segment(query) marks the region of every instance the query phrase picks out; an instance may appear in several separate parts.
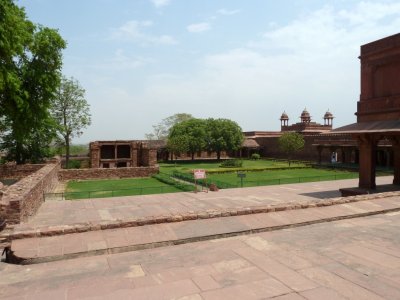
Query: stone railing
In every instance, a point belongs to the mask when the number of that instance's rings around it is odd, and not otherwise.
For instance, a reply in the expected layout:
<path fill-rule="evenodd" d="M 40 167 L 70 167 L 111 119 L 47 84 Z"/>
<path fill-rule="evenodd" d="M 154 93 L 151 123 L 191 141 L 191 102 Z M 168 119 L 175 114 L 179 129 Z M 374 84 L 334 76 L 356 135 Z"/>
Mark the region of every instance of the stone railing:
<path fill-rule="evenodd" d="M 58 177 L 60 181 L 76 180 L 93 179 L 123 178 L 142 177 L 148 177 L 158 173 L 159 169 L 158 165 L 153 167 L 142 167 L 120 168 L 102 168 L 80 169 L 63 169 L 58 172 Z"/>
<path fill-rule="evenodd" d="M 5 219 L 8 224 L 17 224 L 27 220 L 29 216 L 33 216 L 36 212 L 44 200 L 43 194 L 54 190 L 58 182 L 58 172 L 60 168 L 60 162 L 44 165 L 37 171 L 23 178 L 16 183 L 8 187 L 4 192 L 1 200 L 0 198 L 0 219 Z"/>

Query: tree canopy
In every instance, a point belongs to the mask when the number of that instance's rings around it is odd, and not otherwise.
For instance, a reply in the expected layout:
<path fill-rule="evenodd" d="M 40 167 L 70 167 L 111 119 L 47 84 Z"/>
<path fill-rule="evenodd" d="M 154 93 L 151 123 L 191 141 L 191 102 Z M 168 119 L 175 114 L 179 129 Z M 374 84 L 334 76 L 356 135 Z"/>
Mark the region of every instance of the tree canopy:
<path fill-rule="evenodd" d="M 181 150 L 185 150 L 191 153 L 192 160 L 196 152 L 201 151 L 205 149 L 206 127 L 204 121 L 205 120 L 193 118 L 188 120 L 178 123 L 171 128 L 170 133 L 168 141 L 172 140 L 168 144 L 170 149 L 181 149 L 177 152 L 184 152 Z M 175 147 L 171 147 L 171 142 L 173 142 L 174 146 Z"/>
<path fill-rule="evenodd" d="M 305 143 L 303 135 L 300 134 L 295 132 L 286 132 L 281 137 L 280 136 L 278 141 L 279 147 L 282 151 L 286 153 L 288 161 L 289 167 L 291 162 L 291 157 L 294 153 L 303 149 Z"/>
<path fill-rule="evenodd" d="M 1 0 L 0 5 L 0 127 L 1 148 L 7 150 L 8 158 L 20 163 L 30 160 L 34 162 L 39 160 L 48 154 L 49 145 L 55 134 L 54 125 L 48 110 L 61 79 L 62 55 L 61 51 L 65 48 L 66 44 L 56 30 L 34 24 L 28 20 L 23 9 L 14 4 L 13 0 Z"/>
<path fill-rule="evenodd" d="M 153 127 L 153 132 L 145 135 L 148 140 L 165 140 L 167 139 L 170 132 L 170 129 L 175 125 L 179 123 L 193 118 L 194 117 L 190 114 L 184 113 L 178 113 L 164 119 L 159 123 L 155 125 L 151 126 Z"/>
<path fill-rule="evenodd" d="M 215 151 L 217 154 L 217 159 L 220 159 L 221 151 L 234 151 L 238 150 L 241 146 L 244 138 L 241 127 L 235 122 L 231 120 L 227 119 L 213 119 L 211 118 L 206 120 L 206 127 L 207 137 L 206 135 L 207 150 L 211 151 Z"/>
<path fill-rule="evenodd" d="M 76 136 L 78 137 L 82 134 L 82 130 L 91 124 L 90 108 L 85 98 L 85 91 L 76 79 L 63 77 L 51 107 L 51 113 L 56 123 L 56 130 L 63 139 L 63 144 L 66 150 L 66 167 L 68 168 L 69 164 L 70 148 L 71 139 Z"/>
<path fill-rule="evenodd" d="M 167 144 L 169 151 L 176 153 L 189 152 L 193 160 L 196 152 L 201 151 L 215 151 L 217 154 L 217 158 L 220 159 L 220 155 L 222 151 L 235 151 L 241 147 L 243 140 L 242 130 L 236 122 L 226 119 L 194 119 L 194 118 L 179 123 L 173 126 L 170 131 Z"/>

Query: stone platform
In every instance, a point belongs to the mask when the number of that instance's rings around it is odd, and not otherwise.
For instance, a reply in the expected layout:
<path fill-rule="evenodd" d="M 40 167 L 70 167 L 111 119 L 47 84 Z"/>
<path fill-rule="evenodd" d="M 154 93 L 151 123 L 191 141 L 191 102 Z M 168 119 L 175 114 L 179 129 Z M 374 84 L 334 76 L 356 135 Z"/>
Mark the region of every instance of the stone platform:
<path fill-rule="evenodd" d="M 197 202 L 197 211 L 176 211 L 167 215 L 134 217 L 117 220 L 93 220 L 89 223 L 66 224 L 57 226 L 43 224 L 44 216 L 39 216 L 42 224 L 35 224 L 35 218 L 31 223 L 19 225 L 8 237 L 12 242 L 11 248 L 14 253 L 9 257 L 16 263 L 28 264 L 67 259 L 85 256 L 115 253 L 180 244 L 212 239 L 301 226 L 318 223 L 358 217 L 400 210 L 400 192 L 392 192 L 370 195 L 348 197 L 322 198 L 321 194 L 331 195 L 320 191 L 318 199 L 307 196 L 308 199 L 274 202 L 267 204 L 252 202 L 253 206 L 234 207 L 230 208 L 225 207 L 216 201 L 212 210 L 208 208 L 204 203 L 209 203 L 210 199 L 215 199 L 217 193 L 211 194 L 193 194 L 183 193 L 173 195 L 203 198 L 203 211 L 201 211 Z M 250 199 L 254 199 L 254 194 L 264 191 L 263 199 L 259 193 L 258 202 L 271 200 L 269 195 L 278 188 L 294 193 L 298 188 L 303 194 L 312 187 L 310 183 L 306 184 L 250 189 L 243 189 L 224 192 L 254 192 L 244 197 L 243 204 L 248 204 Z M 143 204 L 143 197 L 122 197 L 117 199 L 98 199 L 79 201 L 48 203 L 52 205 L 66 204 L 84 207 L 85 203 L 91 203 L 94 207 L 99 206 L 104 210 L 105 205 L 115 204 L 116 201 L 127 201 L 127 198 L 135 199 Z M 171 194 L 145 197 L 148 200 L 174 196 Z M 166 205 L 166 209 L 173 207 L 177 203 L 171 202 L 170 206 Z M 319 183 L 319 188 L 332 183 Z"/>

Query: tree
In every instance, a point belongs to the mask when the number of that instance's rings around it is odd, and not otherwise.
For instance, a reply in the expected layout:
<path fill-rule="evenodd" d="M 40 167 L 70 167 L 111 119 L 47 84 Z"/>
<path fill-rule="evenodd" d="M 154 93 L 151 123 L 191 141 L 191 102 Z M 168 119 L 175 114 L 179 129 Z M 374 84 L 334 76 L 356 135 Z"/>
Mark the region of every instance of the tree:
<path fill-rule="evenodd" d="M 51 113 L 57 124 L 56 130 L 63 138 L 66 151 L 66 167 L 68 168 L 69 164 L 70 150 L 70 144 L 73 137 L 78 137 L 82 134 L 82 130 L 91 124 L 90 107 L 85 98 L 85 91 L 81 86 L 78 81 L 73 78 L 70 79 L 63 77 L 51 107 Z"/>
<path fill-rule="evenodd" d="M 194 156 L 196 152 L 204 150 L 206 145 L 205 141 L 206 135 L 206 125 L 205 120 L 193 118 L 176 124 L 171 128 L 168 138 L 168 143 L 172 149 L 179 149 L 178 153 L 185 150 L 190 152 L 192 160 L 194 160 Z"/>
<path fill-rule="evenodd" d="M 279 148 L 284 152 L 286 153 L 288 161 L 289 167 L 291 163 L 291 157 L 294 153 L 303 149 L 304 147 L 305 142 L 303 137 L 301 134 L 294 132 L 285 132 L 278 140 Z"/>
<path fill-rule="evenodd" d="M 178 113 L 164 119 L 159 123 L 155 125 L 151 126 L 153 127 L 153 133 L 146 134 L 146 139 L 153 140 L 165 140 L 167 139 L 170 132 L 170 129 L 175 125 L 179 123 L 193 118 L 194 117 L 190 114 L 184 113 Z"/>
<path fill-rule="evenodd" d="M 15 5 L 13 0 L 0 0 L 0 108 L 1 148 L 7 151 L 9 160 L 15 160 L 18 164 L 23 163 L 27 160 L 38 161 L 47 155 L 50 143 L 55 133 L 54 126 L 48 111 L 56 90 L 60 82 L 62 61 L 61 51 L 65 48 L 66 44 L 56 30 L 34 24 L 27 19 L 24 10 Z"/>
<path fill-rule="evenodd" d="M 211 118 L 206 120 L 206 128 L 207 133 L 206 138 L 206 144 L 207 150 L 211 151 L 215 151 L 217 154 L 217 158 L 219 161 L 222 151 L 235 151 L 239 149 L 242 145 L 244 139 L 241 127 L 235 122 L 231 120 L 227 119 L 213 119 Z"/>

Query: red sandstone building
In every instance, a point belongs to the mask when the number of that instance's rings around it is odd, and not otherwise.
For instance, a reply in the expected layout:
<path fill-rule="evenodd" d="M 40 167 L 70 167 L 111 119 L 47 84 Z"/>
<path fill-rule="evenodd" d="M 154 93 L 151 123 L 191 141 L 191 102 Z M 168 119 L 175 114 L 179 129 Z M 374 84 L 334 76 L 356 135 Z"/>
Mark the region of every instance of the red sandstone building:
<path fill-rule="evenodd" d="M 361 53 L 360 57 L 361 65 L 361 90 L 360 99 L 357 104 L 357 123 L 351 124 L 334 130 L 335 133 L 344 134 L 350 134 L 357 142 L 359 150 L 360 171 L 359 188 L 374 189 L 376 186 L 375 178 L 376 164 L 376 154 L 379 144 L 383 142 L 391 145 L 393 157 L 394 175 L 393 184 L 400 184 L 400 34 L 396 34 L 361 46 Z"/>
<path fill-rule="evenodd" d="M 90 150 L 90 160 L 91 168 L 110 168 L 133 167 L 151 167 L 157 165 L 157 149 L 149 145 L 148 143 L 140 141 L 134 141 L 119 140 L 115 141 L 99 141 L 91 142 L 89 146 Z"/>

